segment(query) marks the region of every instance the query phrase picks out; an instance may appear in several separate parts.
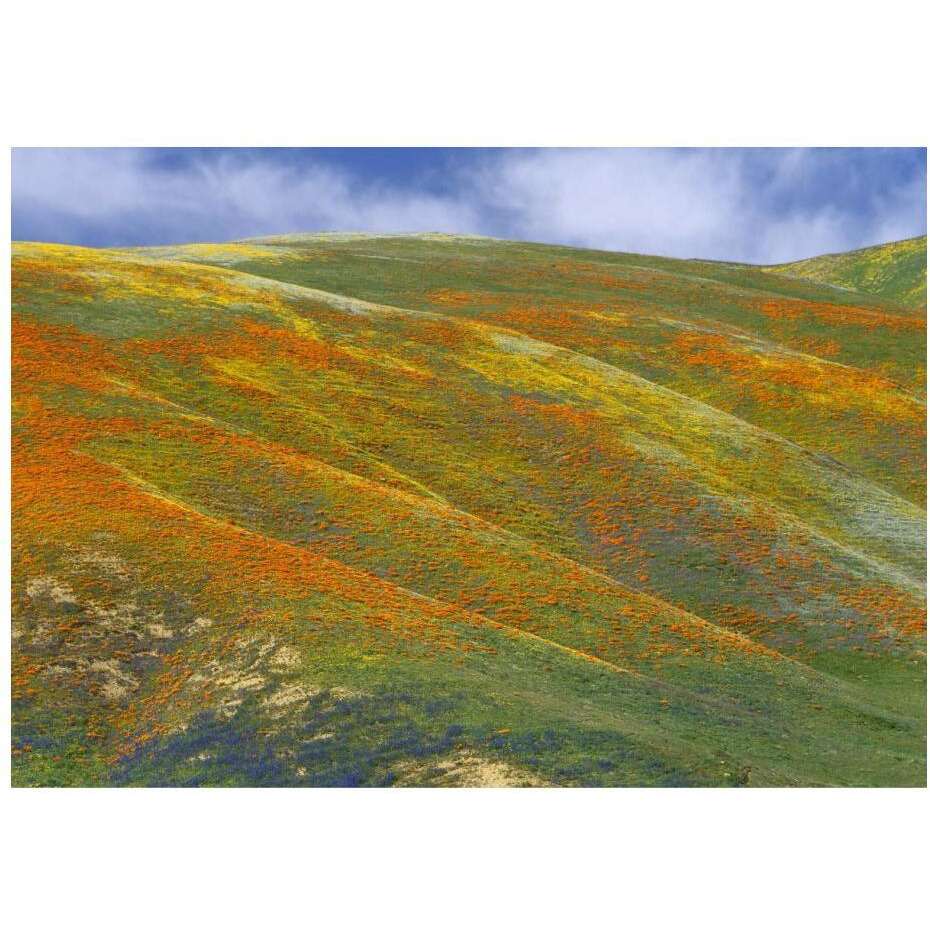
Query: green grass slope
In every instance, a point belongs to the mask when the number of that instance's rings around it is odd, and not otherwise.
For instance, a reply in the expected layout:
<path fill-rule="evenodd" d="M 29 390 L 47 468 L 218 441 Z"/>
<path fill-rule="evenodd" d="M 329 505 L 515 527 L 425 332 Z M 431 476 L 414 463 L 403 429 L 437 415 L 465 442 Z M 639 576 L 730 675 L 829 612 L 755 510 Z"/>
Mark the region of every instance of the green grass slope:
<path fill-rule="evenodd" d="M 826 283 L 847 289 L 873 295 L 917 307 L 926 307 L 927 301 L 926 273 L 927 269 L 926 236 L 922 236 L 845 253 L 823 255 L 801 261 L 769 267 L 772 272 Z"/>
<path fill-rule="evenodd" d="M 30 244 L 14 245 L 13 778 L 17 784 L 477 785 L 683 785 L 922 784 L 925 778 L 925 665 L 923 316 L 903 307 L 752 269 L 457 237 L 293 236 L 227 245 L 108 251 Z"/>

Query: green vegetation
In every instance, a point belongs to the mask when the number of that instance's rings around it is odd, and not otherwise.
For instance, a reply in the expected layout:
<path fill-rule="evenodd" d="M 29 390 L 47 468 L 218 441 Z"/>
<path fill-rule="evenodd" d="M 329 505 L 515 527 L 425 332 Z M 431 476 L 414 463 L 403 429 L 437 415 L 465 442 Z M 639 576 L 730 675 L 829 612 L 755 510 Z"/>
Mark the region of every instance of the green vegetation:
<path fill-rule="evenodd" d="M 925 783 L 925 316 L 916 302 L 867 295 L 764 269 L 459 237 L 341 235 L 281 236 L 232 244 L 115 251 L 15 243 L 13 263 L 13 781 L 20 785 L 822 785 L 916 785 Z"/>
<path fill-rule="evenodd" d="M 780 274 L 809 279 L 915 306 L 926 307 L 927 301 L 927 240 L 924 236 L 845 253 L 825 255 L 779 266 L 772 266 L 769 270 Z"/>

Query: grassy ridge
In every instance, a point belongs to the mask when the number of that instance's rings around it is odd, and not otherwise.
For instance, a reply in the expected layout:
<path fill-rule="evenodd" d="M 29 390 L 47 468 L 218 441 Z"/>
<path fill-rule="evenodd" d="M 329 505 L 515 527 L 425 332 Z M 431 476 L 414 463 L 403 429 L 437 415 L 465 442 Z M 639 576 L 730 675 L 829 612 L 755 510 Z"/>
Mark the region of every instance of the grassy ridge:
<path fill-rule="evenodd" d="M 320 236 L 154 250 L 102 251 L 24 244 L 14 248 L 14 782 L 26 784 L 916 784 L 924 779 L 923 426 L 920 314 L 749 269 L 461 238 Z"/>
<path fill-rule="evenodd" d="M 824 255 L 788 264 L 773 266 L 768 270 L 781 274 L 823 282 L 851 290 L 874 295 L 912 306 L 927 307 L 926 276 L 927 268 L 926 235 L 846 253 Z"/>
<path fill-rule="evenodd" d="M 240 244 L 156 250 L 156 254 L 212 263 L 308 287 L 378 303 L 482 320 L 588 355 L 702 401 L 795 442 L 838 459 L 923 506 L 925 500 L 923 443 L 909 438 L 925 429 L 925 321 L 919 312 L 743 266 L 728 266 L 470 239 L 331 237 L 290 237 Z"/>

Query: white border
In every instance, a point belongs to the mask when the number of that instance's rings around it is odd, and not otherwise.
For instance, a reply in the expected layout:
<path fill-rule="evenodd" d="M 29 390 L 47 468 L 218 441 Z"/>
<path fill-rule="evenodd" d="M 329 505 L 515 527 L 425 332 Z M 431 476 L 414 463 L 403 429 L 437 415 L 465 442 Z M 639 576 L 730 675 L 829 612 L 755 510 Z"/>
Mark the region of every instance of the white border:
<path fill-rule="evenodd" d="M 7 10 L 4 168 L 14 145 L 927 145 L 926 36 L 916 4 L 780 0 L 778 4 L 727 2 L 641 4 L 488 2 L 450 5 L 422 2 L 312 4 L 166 1 L 152 4 L 44 2 Z M 258 925 L 591 927 L 626 924 L 651 927 L 891 927 L 914 923 L 923 909 L 928 806 L 927 790 L 651 791 L 9 791 L 2 794 L 7 918 L 17 926 L 253 927 Z M 3 720 L 9 726 L 9 691 L 4 690 Z M 4 456 L 4 494 L 9 494 L 8 455 Z M 9 559 L 2 564 L 8 605 Z M 8 443 L 8 407 L 4 407 L 3 439 Z M 1 373 L 8 389 L 8 346 Z"/>

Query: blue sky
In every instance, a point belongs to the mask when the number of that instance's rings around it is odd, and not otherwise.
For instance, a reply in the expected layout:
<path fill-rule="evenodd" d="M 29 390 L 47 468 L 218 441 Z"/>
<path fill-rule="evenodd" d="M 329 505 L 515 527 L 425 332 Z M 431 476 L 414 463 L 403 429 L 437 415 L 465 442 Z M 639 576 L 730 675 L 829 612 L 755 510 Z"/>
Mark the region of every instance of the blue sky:
<path fill-rule="evenodd" d="M 763 263 L 784 261 L 926 233 L 926 149 L 470 149 L 400 148 L 181 149 L 14 149 L 13 154 L 13 238 L 105 247 L 227 240 L 280 233 L 328 230 L 467 233 L 643 253 Z"/>

